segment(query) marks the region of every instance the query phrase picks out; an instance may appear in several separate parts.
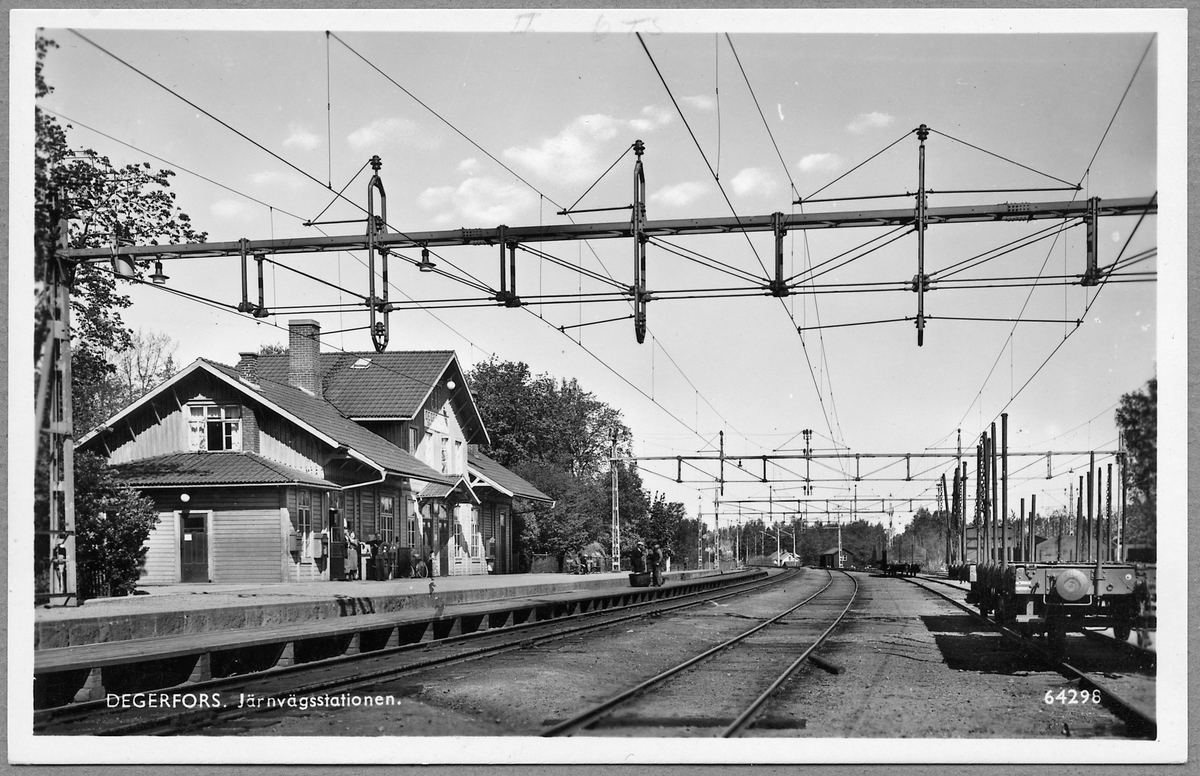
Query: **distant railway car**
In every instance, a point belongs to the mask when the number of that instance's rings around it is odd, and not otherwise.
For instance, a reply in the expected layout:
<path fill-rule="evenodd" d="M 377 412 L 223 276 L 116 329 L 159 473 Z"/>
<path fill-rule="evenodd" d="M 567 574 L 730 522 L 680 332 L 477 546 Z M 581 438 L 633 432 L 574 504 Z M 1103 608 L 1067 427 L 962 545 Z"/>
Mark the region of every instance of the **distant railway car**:
<path fill-rule="evenodd" d="M 1155 598 L 1155 567 L 1147 564 L 1106 562 L 1082 563 L 1009 563 L 988 562 L 979 564 L 968 601 L 977 604 L 982 615 L 994 614 L 999 623 L 1013 626 L 1026 635 L 1044 634 L 1053 652 L 1061 652 L 1065 645 L 1066 633 L 1086 627 L 1111 627 L 1117 639 L 1127 639 L 1133 630 L 1142 631 L 1156 627 Z"/>

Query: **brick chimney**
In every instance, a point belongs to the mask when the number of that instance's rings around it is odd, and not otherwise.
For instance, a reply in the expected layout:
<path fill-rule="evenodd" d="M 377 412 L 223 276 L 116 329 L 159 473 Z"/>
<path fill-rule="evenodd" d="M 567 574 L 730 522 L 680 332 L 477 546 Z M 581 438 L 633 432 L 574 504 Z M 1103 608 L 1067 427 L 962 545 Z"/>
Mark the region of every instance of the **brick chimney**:
<path fill-rule="evenodd" d="M 318 372 L 318 358 L 320 350 L 320 326 L 317 321 L 308 319 L 289 320 L 289 365 L 288 382 L 293 386 L 306 391 L 315 396 L 320 396 L 320 384 Z"/>
<path fill-rule="evenodd" d="M 258 353 L 255 351 L 239 352 L 240 359 L 236 366 L 237 370 L 245 381 L 258 386 Z"/>

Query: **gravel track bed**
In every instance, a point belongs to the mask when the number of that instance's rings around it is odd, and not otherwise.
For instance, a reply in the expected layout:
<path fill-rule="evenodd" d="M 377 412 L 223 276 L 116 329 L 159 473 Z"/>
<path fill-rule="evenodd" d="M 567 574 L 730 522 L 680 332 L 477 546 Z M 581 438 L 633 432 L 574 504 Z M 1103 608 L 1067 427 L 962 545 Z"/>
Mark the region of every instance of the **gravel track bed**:
<path fill-rule="evenodd" d="M 960 610 L 905 581 L 859 573 L 860 598 L 817 654 L 845 669 L 836 675 L 808 664 L 781 688 L 760 724 L 743 735 L 780 737 L 1015 738 L 1120 738 L 1126 735 L 1124 723 L 1096 703 L 1045 703 L 1046 692 L 1071 694 L 1075 686 Z M 826 572 L 810 569 L 793 580 L 770 590 L 556 641 L 478 661 L 433 670 L 370 690 L 399 696 L 401 705 L 385 709 L 319 710 L 258 715 L 239 732 L 248 735 L 530 736 L 733 636 L 817 591 L 828 579 Z M 712 708 L 696 708 L 697 725 L 690 729 L 608 728 L 602 735 L 712 735 L 715 727 L 702 725 L 706 715 L 722 715 L 720 696 L 744 693 L 746 665 L 736 671 L 707 672 L 702 693 L 689 693 L 690 699 L 713 697 Z M 1153 675 L 1131 678 L 1126 685 L 1153 693 Z"/>

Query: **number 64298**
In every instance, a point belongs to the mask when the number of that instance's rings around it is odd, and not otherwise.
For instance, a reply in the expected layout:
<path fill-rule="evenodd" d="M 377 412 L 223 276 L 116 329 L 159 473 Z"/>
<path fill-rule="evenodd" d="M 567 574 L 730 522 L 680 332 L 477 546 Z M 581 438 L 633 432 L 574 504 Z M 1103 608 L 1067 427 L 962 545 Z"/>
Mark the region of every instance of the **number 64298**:
<path fill-rule="evenodd" d="M 1050 690 L 1046 691 L 1044 698 L 1044 704 L 1051 705 L 1058 703 L 1068 705 L 1074 705 L 1091 703 L 1099 705 L 1102 696 L 1100 690 L 1089 690 L 1062 689 L 1057 694 Z"/>

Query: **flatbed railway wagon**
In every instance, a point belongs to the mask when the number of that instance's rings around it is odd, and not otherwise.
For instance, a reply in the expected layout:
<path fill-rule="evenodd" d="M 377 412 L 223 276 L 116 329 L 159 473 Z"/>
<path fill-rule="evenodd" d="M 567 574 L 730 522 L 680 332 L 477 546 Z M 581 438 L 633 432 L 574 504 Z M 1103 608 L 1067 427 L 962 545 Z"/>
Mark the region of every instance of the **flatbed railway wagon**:
<path fill-rule="evenodd" d="M 1126 640 L 1136 629 L 1140 641 L 1145 642 L 1146 632 L 1156 627 L 1156 600 L 1155 569 L 1153 565 L 1124 562 L 1058 563 L 1013 562 L 992 562 L 978 564 L 968 601 L 977 604 L 982 615 L 994 614 L 999 623 L 1011 626 L 1026 635 L 1045 635 L 1052 651 L 1059 653 L 1064 649 L 1066 633 L 1085 628 L 1112 628 L 1117 639 Z"/>

